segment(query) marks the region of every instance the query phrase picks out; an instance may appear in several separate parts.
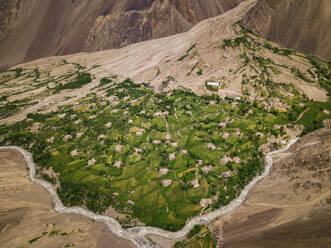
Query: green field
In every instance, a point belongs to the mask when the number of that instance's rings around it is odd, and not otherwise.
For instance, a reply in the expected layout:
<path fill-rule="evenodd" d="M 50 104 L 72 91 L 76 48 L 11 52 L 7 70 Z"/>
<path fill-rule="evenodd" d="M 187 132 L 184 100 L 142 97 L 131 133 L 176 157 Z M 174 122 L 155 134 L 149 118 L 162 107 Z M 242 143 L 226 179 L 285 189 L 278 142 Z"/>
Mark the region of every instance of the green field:
<path fill-rule="evenodd" d="M 280 145 L 280 140 L 289 140 L 288 132 L 296 123 L 304 128 L 303 134 L 310 132 L 322 126 L 322 121 L 331 117 L 331 104 L 313 101 L 299 91 L 291 84 L 273 83 L 272 75 L 280 73 L 280 66 L 268 59 L 253 55 L 248 52 L 262 47 L 243 29 L 236 40 L 225 40 L 221 49 L 243 49 L 242 60 L 243 68 L 250 65 L 258 71 L 256 76 L 243 75 L 242 87 L 252 85 L 260 95 L 254 100 L 247 96 L 236 99 L 227 97 L 223 99 L 214 94 L 199 96 L 188 90 L 175 90 L 157 94 L 149 84 L 136 84 L 129 79 L 120 82 L 115 76 L 101 79 L 96 91 L 80 99 L 77 104 L 62 106 L 55 112 L 43 114 L 28 114 L 26 119 L 18 123 L 0 126 L 0 145 L 18 145 L 32 152 L 36 163 L 38 176 L 56 185 L 58 194 L 66 206 L 85 206 L 96 213 L 103 213 L 110 205 L 117 211 L 149 225 L 173 231 L 180 229 L 188 219 L 202 212 L 208 212 L 225 205 L 238 196 L 247 183 L 255 176 L 262 172 L 264 165 L 264 151 L 261 147 L 273 139 L 274 149 Z M 83 87 L 91 82 L 92 78 L 86 71 L 75 71 L 73 79 L 64 84 L 59 83 L 62 79 L 58 77 L 54 89 L 48 89 L 47 93 L 56 95 L 59 91 Z M 317 59 L 308 57 L 313 71 L 319 79 L 317 85 L 329 91 L 329 73 L 325 72 L 325 64 Z M 8 102 L 4 96 L 0 101 L 1 117 L 6 117 L 20 109 L 21 105 Z M 199 247 L 198 242 L 206 243 L 206 247 L 213 246 L 209 233 L 202 237 L 203 232 L 196 240 L 187 241 L 193 247 Z M 286 57 L 292 55 L 288 50 L 275 49 L 269 44 L 265 48 Z M 17 77 L 34 72 L 19 70 L 9 72 Z M 278 108 L 270 102 L 276 99 L 285 107 Z M 293 70 L 297 76 L 305 79 L 309 75 Z M 196 47 L 192 46 L 180 62 Z M 8 75 L 4 73 L 2 81 L 7 82 Z M 203 202 L 208 199 L 212 202 L 204 206 Z M 182 243 L 178 243 L 177 247 L 188 247 Z M 33 131 L 37 123 L 39 128 Z M 100 91 L 104 94 L 95 94 Z"/>
<path fill-rule="evenodd" d="M 0 132 L 5 138 L 3 144 L 8 142 L 25 147 L 33 153 L 41 176 L 46 168 L 51 168 L 56 173 L 61 186 L 57 190 L 65 205 L 84 205 L 96 212 L 103 212 L 110 205 L 119 211 L 130 215 L 149 225 L 161 227 L 170 230 L 177 230 L 184 225 L 187 219 L 199 213 L 202 208 L 199 204 L 202 198 L 212 198 L 220 191 L 219 197 L 208 207 L 213 209 L 227 204 L 236 197 L 251 178 L 260 173 L 263 169 L 264 159 L 259 147 L 266 142 L 265 138 L 256 135 L 257 130 L 267 137 L 273 135 L 282 135 L 280 129 L 275 127 L 281 118 L 289 123 L 291 112 L 284 113 L 270 112 L 258 105 L 242 100 L 234 107 L 226 107 L 234 103 L 233 99 L 222 100 L 217 96 L 198 96 L 188 91 L 176 90 L 168 94 L 154 94 L 152 90 L 135 83 L 128 79 L 120 83 L 114 84 L 107 92 L 119 100 L 117 105 L 94 95 L 82 99 L 80 105 L 63 107 L 58 111 L 43 115 L 39 114 L 29 114 L 29 119 L 11 126 L 2 126 Z M 37 135 L 29 132 L 34 122 L 42 123 Z M 170 186 L 162 186 L 162 180 L 171 180 Z M 233 176 L 226 178 L 221 175 L 230 170 Z M 231 158 L 225 165 L 221 161 L 224 156 Z M 197 179 L 200 186 L 194 188 L 191 182 Z M 201 169 L 206 166 L 212 167 L 207 173 Z M 132 104 L 138 99 L 144 99 L 138 104 Z M 168 169 L 166 174 L 161 174 L 161 169 Z M 228 138 L 221 136 L 226 133 L 230 134 Z M 255 114 L 249 114 L 247 110 L 253 110 Z M 65 118 L 56 118 L 64 113 Z M 212 143 L 214 147 L 208 147 L 207 143 Z M 222 122 L 226 123 L 224 127 L 218 124 Z M 308 118 L 304 114 L 303 123 Z M 155 113 L 164 113 L 157 117 Z M 236 156 L 240 160 L 232 161 Z M 46 141 L 53 137 L 53 142 Z M 107 123 L 111 123 L 111 127 L 107 127 Z"/>

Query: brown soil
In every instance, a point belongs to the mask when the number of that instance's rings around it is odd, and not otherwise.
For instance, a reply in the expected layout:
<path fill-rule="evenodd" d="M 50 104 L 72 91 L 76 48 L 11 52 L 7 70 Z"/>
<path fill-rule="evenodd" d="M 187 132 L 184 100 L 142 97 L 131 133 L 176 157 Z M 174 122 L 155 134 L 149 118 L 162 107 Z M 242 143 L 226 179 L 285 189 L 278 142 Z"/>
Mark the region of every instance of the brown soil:
<path fill-rule="evenodd" d="M 134 247 L 131 243 L 120 239 L 105 230 L 103 224 L 95 222 L 83 217 L 72 214 L 58 214 L 53 210 L 50 198 L 47 192 L 40 186 L 29 181 L 25 163 L 20 154 L 11 150 L 1 150 L 0 155 L 0 246 L 4 248 L 21 247 L 63 247 L 68 244 L 73 244 L 77 247 L 104 247 L 125 248 Z M 41 238 L 29 245 L 29 241 L 41 236 Z M 53 230 L 58 230 L 58 234 L 50 235 Z M 43 236 L 44 231 L 48 233 Z"/>
<path fill-rule="evenodd" d="M 240 234 L 236 237 L 232 236 L 229 240 L 225 241 L 222 247 L 227 248 L 262 248 L 266 247 L 275 248 L 322 248 L 329 247 L 331 241 L 330 234 L 330 211 L 325 209 L 314 212 L 305 219 L 300 219 L 272 228 L 268 227 L 263 232 L 247 232 L 250 229 L 256 230 L 262 226 L 267 225 L 275 218 L 281 214 L 279 213 L 275 213 L 267 218 L 263 212 L 249 217 L 249 224 L 243 225 L 230 225 L 225 227 L 225 235 L 230 232 L 232 233 L 236 232 Z M 249 225 L 257 220 L 260 221 L 259 226 Z M 242 231 L 241 227 L 246 229 L 246 234 L 242 236 Z"/>
<path fill-rule="evenodd" d="M 331 239 L 330 231 L 331 217 L 331 162 L 330 158 L 331 150 L 331 129 L 324 128 L 302 138 L 287 152 L 278 156 L 272 174 L 260 183 L 256 187 L 250 194 L 246 202 L 239 209 L 223 218 L 223 236 L 221 242 L 221 248 L 258 248 L 270 247 L 319 248 L 330 247 Z"/>

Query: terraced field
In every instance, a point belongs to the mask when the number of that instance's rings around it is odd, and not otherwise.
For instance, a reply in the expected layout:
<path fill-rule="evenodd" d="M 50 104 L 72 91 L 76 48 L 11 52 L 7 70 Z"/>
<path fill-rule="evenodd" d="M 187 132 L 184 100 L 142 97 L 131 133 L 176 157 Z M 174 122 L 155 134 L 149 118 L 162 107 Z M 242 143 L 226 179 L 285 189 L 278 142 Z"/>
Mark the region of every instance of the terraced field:
<path fill-rule="evenodd" d="M 288 72 L 306 82 L 330 92 L 330 65 L 316 58 L 308 57 L 295 52 L 274 47 L 268 43 L 262 44 L 249 31 L 237 27 L 238 37 L 233 40 L 225 40 L 219 50 L 234 49 L 240 51 L 241 66 L 231 74 L 242 73 L 242 96 L 221 98 L 216 94 L 198 95 L 184 88 L 158 92 L 148 83 L 136 84 L 131 79 L 119 80 L 115 74 L 95 82 L 93 72 L 98 67 L 86 68 L 78 64 L 69 64 L 65 61 L 52 67 L 53 74 L 57 67 L 70 67 L 66 74 L 52 75 L 46 69 L 40 73 L 40 68 L 18 69 L 2 72 L 0 82 L 3 89 L 8 89 L 1 99 L 1 117 L 6 118 L 17 114 L 28 105 L 41 103 L 45 97 L 55 97 L 64 93 L 71 93 L 62 101 L 75 100 L 66 104 L 59 104 L 55 110 L 47 111 L 47 105 L 37 113 L 31 111 L 24 120 L 13 123 L 4 123 L 0 128 L 0 145 L 18 145 L 32 152 L 38 168 L 38 176 L 54 184 L 63 203 L 69 206 L 85 206 L 94 212 L 103 213 L 111 207 L 123 215 L 117 218 L 126 227 L 145 224 L 173 231 L 180 229 L 193 216 L 211 211 L 227 204 L 237 196 L 248 182 L 263 170 L 265 152 L 277 148 L 293 137 L 321 127 L 323 120 L 330 118 L 331 102 L 319 102 L 311 100 L 291 82 L 274 82 L 273 78 L 280 74 Z M 268 58 L 260 56 L 262 49 L 288 59 L 304 59 L 309 66 L 309 71 L 305 72 L 285 64 L 277 64 Z M 16 99 L 9 87 L 22 87 L 21 96 L 26 92 L 35 93 L 25 98 Z M 88 87 L 90 91 L 77 98 L 75 93 Z M 251 74 L 244 73 L 247 68 Z"/>

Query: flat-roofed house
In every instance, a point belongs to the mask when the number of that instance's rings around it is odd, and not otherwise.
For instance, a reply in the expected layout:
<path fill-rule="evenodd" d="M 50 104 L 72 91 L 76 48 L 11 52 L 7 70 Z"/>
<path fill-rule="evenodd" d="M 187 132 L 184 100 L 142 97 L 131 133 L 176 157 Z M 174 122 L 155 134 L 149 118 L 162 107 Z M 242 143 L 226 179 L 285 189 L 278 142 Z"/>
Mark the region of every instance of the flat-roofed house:
<path fill-rule="evenodd" d="M 220 86 L 220 83 L 218 82 L 207 82 L 208 87 L 209 86 L 213 86 L 218 87 Z"/>

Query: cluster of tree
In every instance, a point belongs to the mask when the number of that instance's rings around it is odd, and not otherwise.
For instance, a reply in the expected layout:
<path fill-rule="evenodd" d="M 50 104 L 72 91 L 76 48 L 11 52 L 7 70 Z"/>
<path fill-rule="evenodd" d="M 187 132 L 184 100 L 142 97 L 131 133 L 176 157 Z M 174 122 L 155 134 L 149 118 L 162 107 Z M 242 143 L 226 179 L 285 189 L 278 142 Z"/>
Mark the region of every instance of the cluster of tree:
<path fill-rule="evenodd" d="M 92 81 L 91 74 L 86 72 L 80 73 L 82 72 L 79 72 L 76 80 L 65 84 L 59 83 L 59 84 L 55 89 L 57 92 L 64 89 L 73 89 L 80 88 L 85 85 L 91 82 Z"/>
<path fill-rule="evenodd" d="M 109 206 L 111 202 L 111 196 L 103 195 L 97 190 L 93 187 L 82 184 L 76 184 L 69 181 L 64 181 L 61 177 L 60 179 L 61 188 L 57 188 L 57 192 L 62 202 L 67 206 L 80 206 L 84 205 L 90 210 L 97 213 L 103 213 Z"/>

